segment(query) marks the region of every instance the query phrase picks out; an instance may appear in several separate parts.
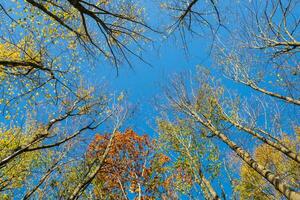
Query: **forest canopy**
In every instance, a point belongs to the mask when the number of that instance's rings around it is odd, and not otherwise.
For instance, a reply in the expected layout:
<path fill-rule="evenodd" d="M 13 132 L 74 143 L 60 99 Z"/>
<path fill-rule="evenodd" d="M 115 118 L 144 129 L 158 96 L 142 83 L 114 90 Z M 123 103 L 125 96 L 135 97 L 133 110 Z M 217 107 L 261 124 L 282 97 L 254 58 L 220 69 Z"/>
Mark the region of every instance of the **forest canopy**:
<path fill-rule="evenodd" d="M 300 0 L 253 0 L 249 1 L 191 0 L 157 0 L 153 1 L 113 0 L 0 0 L 0 199 L 126 199 L 146 200 L 161 199 L 205 199 L 209 200 L 226 199 L 262 200 L 277 199 L 300 200 Z"/>

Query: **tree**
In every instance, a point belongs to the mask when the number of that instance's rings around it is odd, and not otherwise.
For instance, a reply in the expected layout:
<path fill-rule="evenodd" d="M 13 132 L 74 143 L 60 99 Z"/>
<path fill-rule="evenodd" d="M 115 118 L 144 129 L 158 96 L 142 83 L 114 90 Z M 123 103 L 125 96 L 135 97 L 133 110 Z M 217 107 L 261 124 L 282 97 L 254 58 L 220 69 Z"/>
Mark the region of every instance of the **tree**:
<path fill-rule="evenodd" d="M 127 129 L 124 133 L 116 132 L 109 151 L 100 170 L 97 173 L 93 181 L 93 187 L 96 198 L 121 199 L 129 199 L 129 194 L 134 195 L 136 199 L 152 199 L 164 197 L 165 199 L 169 194 L 167 193 L 170 188 L 168 181 L 164 174 L 166 171 L 165 165 L 169 162 L 169 158 L 165 155 L 156 153 L 147 135 L 140 136 L 131 129 Z M 89 146 L 87 154 L 87 160 L 93 160 L 98 157 L 102 157 L 110 139 L 110 135 L 96 135 L 94 140 Z"/>
<path fill-rule="evenodd" d="M 299 165 L 294 161 L 286 158 L 285 156 L 269 146 L 265 144 L 263 144 L 257 147 L 256 147 L 254 155 L 257 161 L 261 163 L 265 166 L 270 167 L 276 173 L 278 177 L 282 177 L 285 182 L 290 182 L 293 188 L 299 188 Z M 257 173 L 247 166 L 248 165 L 242 164 L 240 171 L 241 177 L 241 181 L 236 187 L 237 192 L 239 192 L 242 199 L 281 199 L 284 197 L 270 186 L 270 184 L 263 179 Z M 294 149 L 296 149 L 297 142 L 299 144 L 299 138 L 295 140 L 295 139 L 286 136 L 280 140 L 282 140 Z"/>
<path fill-rule="evenodd" d="M 174 113 L 180 113 L 177 115 L 183 114 L 187 120 L 192 120 L 199 124 L 206 132 L 211 134 L 211 137 L 215 137 L 224 143 L 242 159 L 245 163 L 273 185 L 276 189 L 289 199 L 297 199 L 300 193 L 296 192 L 281 179 L 274 174 L 271 169 L 267 168 L 260 163 L 253 159 L 253 157 L 244 149 L 242 145 L 239 145 L 229 138 L 225 133 L 229 130 L 227 122 L 227 118 L 219 104 L 222 99 L 220 95 L 223 93 L 223 89 L 219 87 L 214 87 L 212 84 L 214 80 L 206 73 L 203 77 L 199 76 L 199 82 L 193 86 L 196 87 L 189 90 L 191 94 L 190 95 L 185 84 L 185 80 L 180 78 L 174 81 L 171 87 L 167 92 L 167 97 L 169 100 L 169 104 Z"/>
<path fill-rule="evenodd" d="M 92 130 L 96 128 L 103 123 L 103 120 L 91 117 L 95 114 L 101 117 L 101 113 L 98 112 L 99 105 L 101 109 L 102 102 L 101 98 L 99 102 L 89 98 L 89 93 L 85 93 L 81 99 L 77 99 L 73 102 L 69 100 L 64 102 L 65 113 L 62 113 L 59 117 L 52 119 L 45 125 L 41 125 L 41 131 L 21 146 L 16 147 L 12 149 L 10 154 L 3 158 L 0 162 L 0 166 L 4 166 L 11 160 L 20 155 L 27 152 L 36 151 L 42 149 L 52 148 L 53 147 L 58 146 L 66 142 L 75 137 L 81 133 L 86 130 Z M 78 130 L 71 130 L 75 132 L 68 135 L 64 135 L 55 129 L 55 125 L 58 125 L 68 118 L 77 117 L 87 116 L 90 115 L 91 119 L 88 120 L 83 127 Z M 49 144 L 42 144 L 38 146 L 35 145 L 39 143 L 50 137 L 54 137 L 57 136 L 57 141 Z M 92 100 L 89 103 L 89 99 Z M 95 111 L 93 109 L 96 107 Z M 104 120 L 108 119 L 106 117 Z"/>
<path fill-rule="evenodd" d="M 3 199 L 11 199 L 15 198 L 20 199 L 28 199 L 37 193 L 38 193 L 40 197 L 45 189 L 44 185 L 46 185 L 51 178 L 50 175 L 67 163 L 62 162 L 66 151 L 58 152 L 54 150 L 45 149 L 41 151 L 34 152 L 30 151 L 13 158 L 6 164 L 1 166 L 0 175 L 0 197 Z M 28 141 L 40 134 L 44 131 L 42 126 L 32 123 L 25 128 L 26 132 L 21 128 L 11 128 L 7 130 L 2 130 L 0 134 L 1 141 L 1 151 L 0 158 L 3 159 L 12 153 L 15 149 L 19 149 L 28 144 Z M 37 143 L 32 147 L 38 147 L 41 143 Z"/>
<path fill-rule="evenodd" d="M 274 183 L 275 188 L 285 194 L 285 189 L 280 189 L 274 181 L 277 177 L 272 168 L 264 169 L 260 162 L 256 162 L 246 150 L 250 146 L 255 146 L 256 142 L 249 144 L 238 144 L 228 137 L 232 135 L 236 139 L 244 137 L 244 133 L 251 135 L 270 148 L 294 161 L 299 163 L 299 155 L 298 150 L 293 148 L 289 143 L 278 138 L 285 130 L 289 130 L 300 122 L 297 119 L 298 114 L 299 96 L 298 56 L 299 20 L 298 13 L 299 1 L 291 1 L 272 0 L 262 2 L 258 1 L 244 2 L 231 7 L 228 12 L 220 13 L 223 20 L 225 15 L 228 20 L 223 22 L 227 28 L 228 33 L 221 33 L 216 35 L 218 48 L 213 50 L 216 67 L 214 72 L 222 68 L 224 77 L 250 87 L 250 93 L 247 89 L 248 96 L 242 94 L 232 97 L 232 90 L 225 90 L 216 84 L 205 77 L 206 73 L 201 70 L 200 85 L 197 80 L 186 78 L 177 80 L 168 91 L 166 96 L 169 100 L 172 114 L 179 115 L 181 119 L 186 115 L 186 120 L 193 119 L 206 128 L 210 133 L 209 137 L 217 138 L 224 142 L 252 168 L 256 168 L 256 175 L 261 176 Z M 189 1 L 185 9 L 176 9 L 188 18 L 188 25 L 194 24 L 191 15 L 202 9 L 196 7 L 198 1 Z M 296 192 L 294 197 L 286 193 L 286 198 L 299 198 L 296 190 L 290 187 L 291 193 Z M 275 106 L 283 107 L 272 120 L 272 116 Z M 260 103 L 255 105 L 254 98 Z M 263 172 L 265 170 L 269 171 L 270 175 Z M 241 102 L 241 98 L 248 99 Z M 286 184 L 282 178 L 281 183 Z M 286 121 L 280 121 L 283 117 Z M 190 29 L 191 33 L 196 32 Z"/>
<path fill-rule="evenodd" d="M 42 31 L 50 32 L 50 34 L 64 40 L 69 40 L 70 48 L 76 48 L 77 45 L 81 45 L 88 53 L 93 54 L 94 52 L 99 53 L 112 60 L 115 65 L 118 65 L 122 58 L 130 64 L 129 60 L 127 59 L 128 53 L 142 59 L 136 52 L 130 49 L 129 43 L 135 43 L 139 40 L 150 40 L 144 33 L 145 30 L 149 30 L 156 31 L 145 23 L 143 8 L 138 6 L 135 2 L 129 1 L 86 1 L 79 0 L 57 1 L 45 1 L 28 0 L 15 3 L 25 11 L 24 21 L 12 20 L 15 22 L 27 28 L 32 24 L 39 25 L 46 23 L 52 25 L 48 28 L 42 27 Z M 9 14 L 16 11 L 11 9 L 7 10 L 2 4 L 1 7 L 11 20 L 17 13 Z M 38 28 L 33 30 L 39 32 Z M 37 19 L 39 15 L 41 20 Z"/>
<path fill-rule="evenodd" d="M 3 127 L 9 127 L 11 123 L 20 128 L 20 132 L 25 132 L 21 124 L 16 120 L 28 117 L 27 110 L 34 110 L 30 117 L 34 118 L 35 123 L 25 122 L 26 126 L 32 126 L 40 129 L 25 140 L 15 145 L 4 135 L 3 140 L 9 150 L 3 152 L 0 158 L 0 173 L 10 177 L 4 178 L 0 188 L 6 187 L 7 180 L 23 185 L 28 174 L 22 175 L 19 171 L 10 176 L 6 170 L 28 156 L 30 163 L 41 158 L 31 158 L 30 155 L 39 155 L 47 152 L 51 149 L 59 149 L 67 154 L 66 158 L 50 160 L 42 171 L 26 190 L 21 190 L 20 195 L 25 199 L 38 197 L 42 198 L 48 192 L 51 197 L 49 186 L 58 183 L 67 183 L 59 176 L 61 172 L 68 173 L 64 169 L 72 168 L 73 162 L 69 162 L 74 155 L 70 155 L 75 151 L 74 144 L 81 145 L 90 138 L 80 136 L 84 133 L 91 134 L 102 124 L 115 116 L 116 111 L 109 95 L 104 94 L 102 86 L 97 90 L 83 83 L 88 66 L 86 62 L 91 57 L 94 62 L 99 55 L 118 66 L 124 61 L 130 65 L 129 55 L 135 56 L 144 62 L 139 52 L 142 48 L 139 44 L 150 39 L 144 34 L 145 30 L 154 30 L 145 24 L 143 8 L 135 2 L 129 1 L 49 1 L 39 1 L 29 0 L 27 1 L 0 2 L 1 16 L 0 58 L 1 104 L 6 122 Z M 83 192 L 102 165 L 110 146 L 108 145 L 106 154 L 89 168 L 91 171 L 87 177 L 77 177 L 78 186 L 72 187 L 70 183 L 65 185 L 68 192 L 66 198 L 75 198 Z M 28 166 L 20 165 L 21 170 L 29 171 Z M 60 197 L 60 188 L 53 187 L 57 192 Z M 18 182 L 17 175 L 24 178 Z M 34 111 L 38 112 L 38 116 L 34 116 Z M 133 51 L 132 46 L 138 47 Z M 18 136 L 20 141 L 24 137 Z M 18 129 L 9 129 L 14 132 Z M 116 125 L 115 133 L 119 127 Z M 111 142 L 115 135 L 112 134 Z M 12 194 L 17 190 L 12 189 Z M 84 148 L 80 148 L 82 154 Z M 82 169 L 86 169 L 84 165 Z"/>
<path fill-rule="evenodd" d="M 288 1 L 276 0 L 268 0 L 259 4 L 259 8 L 255 1 L 248 6 L 248 10 L 243 14 L 249 16 L 245 18 L 238 13 L 238 20 L 242 26 L 233 31 L 230 41 L 231 44 L 219 44 L 218 56 L 217 62 L 224 70 L 224 74 L 229 78 L 253 90 L 263 94 L 296 106 L 300 106 L 299 97 L 299 69 L 298 65 L 299 41 L 299 30 L 297 12 L 300 2 L 292 0 Z"/>
<path fill-rule="evenodd" d="M 175 178 L 176 184 L 176 190 L 183 194 L 187 194 L 191 196 L 200 195 L 198 192 L 194 191 L 194 188 L 200 187 L 203 196 L 207 199 L 220 199 L 217 194 L 216 190 L 212 186 L 210 179 L 215 178 L 218 174 L 219 169 L 218 156 L 218 149 L 214 147 L 211 141 L 207 141 L 203 140 L 203 135 L 194 133 L 197 128 L 194 123 L 190 121 L 178 120 L 173 123 L 162 119 L 157 121 L 160 134 L 159 141 L 161 148 L 164 152 L 168 153 L 171 158 L 169 166 L 169 170 L 178 175 Z M 209 173 L 209 179 L 205 177 Z"/>
<path fill-rule="evenodd" d="M 41 163 L 40 159 L 43 153 L 39 152 L 37 153 L 31 153 L 25 154 L 17 158 L 12 160 L 8 165 L 1 167 L 0 176 L 0 186 L 1 198 L 5 199 L 9 197 L 13 197 L 14 191 L 15 189 L 22 188 L 29 179 L 32 174 L 33 169 L 38 168 L 40 163 Z M 0 137 L 1 138 L 0 143 L 1 149 L 0 158 L 5 158 L 13 149 L 18 148 L 23 145 L 27 143 L 36 133 L 40 131 L 38 128 L 36 131 L 35 127 L 29 127 L 27 133 L 22 133 L 22 129 L 18 128 L 12 128 L 8 130 L 1 130 Z"/>

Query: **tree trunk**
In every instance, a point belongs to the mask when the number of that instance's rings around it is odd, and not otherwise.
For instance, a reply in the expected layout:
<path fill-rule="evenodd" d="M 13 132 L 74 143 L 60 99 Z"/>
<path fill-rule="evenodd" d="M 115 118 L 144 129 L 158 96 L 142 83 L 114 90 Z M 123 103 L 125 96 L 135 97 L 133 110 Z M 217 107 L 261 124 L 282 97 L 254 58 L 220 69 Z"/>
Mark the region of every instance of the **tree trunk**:
<path fill-rule="evenodd" d="M 203 189 L 207 189 L 209 193 L 209 197 L 206 199 L 211 200 L 220 200 L 220 199 L 217 194 L 216 192 L 210 183 L 210 181 L 205 178 L 201 171 L 202 170 L 199 170 L 199 174 L 201 178 L 201 182 L 200 184 L 202 188 L 203 186 Z"/>

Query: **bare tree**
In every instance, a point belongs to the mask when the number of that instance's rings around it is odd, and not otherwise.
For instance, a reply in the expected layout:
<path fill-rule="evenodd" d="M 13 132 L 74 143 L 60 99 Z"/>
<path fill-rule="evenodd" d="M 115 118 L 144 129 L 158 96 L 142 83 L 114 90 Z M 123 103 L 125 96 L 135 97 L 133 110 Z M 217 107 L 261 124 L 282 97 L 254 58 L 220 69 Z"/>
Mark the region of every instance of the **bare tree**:
<path fill-rule="evenodd" d="M 254 1 L 246 5 L 242 5 L 240 9 L 245 10 L 245 13 L 237 13 L 236 21 L 238 21 L 242 28 L 234 27 L 230 39 L 230 43 L 225 42 L 220 36 L 219 41 L 219 49 L 216 58 L 218 64 L 223 67 L 225 75 L 229 78 L 250 88 L 258 92 L 282 101 L 296 106 L 300 106 L 299 95 L 299 54 L 299 40 L 300 32 L 299 25 L 300 19 L 298 13 L 299 1 L 295 0 L 286 1 L 278 0 L 269 0 L 264 2 L 258 1 Z"/>

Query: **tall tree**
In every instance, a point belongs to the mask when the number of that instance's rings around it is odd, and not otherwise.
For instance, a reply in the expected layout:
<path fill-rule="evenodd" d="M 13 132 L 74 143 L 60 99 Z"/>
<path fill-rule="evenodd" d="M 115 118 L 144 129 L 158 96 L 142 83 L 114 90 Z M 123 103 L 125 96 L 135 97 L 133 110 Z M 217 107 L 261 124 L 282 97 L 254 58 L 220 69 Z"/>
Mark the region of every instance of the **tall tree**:
<path fill-rule="evenodd" d="M 9 197 L 16 192 L 19 186 L 25 186 L 25 179 L 32 175 L 31 170 L 35 169 L 33 165 L 29 166 L 31 162 L 39 161 L 41 156 L 54 149 L 59 149 L 66 152 L 68 158 L 50 160 L 44 168 L 43 173 L 39 173 L 28 188 L 21 190 L 20 197 L 25 199 L 37 197 L 37 194 L 43 195 L 49 191 L 49 185 L 51 181 L 56 182 L 56 177 L 62 170 L 63 165 L 66 169 L 72 165 L 71 158 L 74 144 L 82 145 L 82 138 L 87 141 L 89 137 L 81 137 L 82 133 L 90 134 L 111 117 L 116 111 L 109 95 L 104 94 L 103 86 L 95 88 L 84 82 L 86 78 L 84 74 L 88 72 L 84 58 L 92 57 L 95 61 L 96 56 L 101 54 L 112 61 L 117 66 L 123 60 L 130 62 L 127 58 L 128 54 L 140 56 L 129 48 L 130 44 L 139 40 L 149 40 L 143 35 L 144 29 L 151 29 L 144 23 L 143 12 L 134 2 L 124 2 L 46 1 L 15 1 L 7 3 L 0 2 L 1 15 L 0 30 L 0 48 L 1 112 L 4 116 L 3 130 L 0 136 L 5 147 L 2 149 L 0 157 L 1 188 L 7 189 L 10 180 Z M 30 135 L 26 135 L 27 131 L 26 126 L 38 130 Z M 11 167 L 17 164 L 15 172 L 11 171 Z M 12 141 L 8 133 L 17 140 Z M 84 147 L 80 147 L 82 155 Z M 21 164 L 25 158 L 24 165 Z M 34 112 L 26 112 L 30 110 Z"/>
<path fill-rule="evenodd" d="M 235 132 L 235 139 L 246 137 L 244 133 L 249 134 L 279 154 L 288 157 L 290 161 L 299 163 L 299 155 L 298 150 L 293 148 L 289 142 L 278 139 L 285 130 L 289 132 L 293 127 L 298 126 L 299 104 L 299 76 L 298 59 L 299 47 L 298 43 L 299 37 L 299 1 L 289 0 L 291 1 L 271 0 L 269 1 L 254 1 L 237 3 L 220 13 L 224 24 L 227 28 L 225 32 L 221 31 L 216 36 L 216 45 L 219 45 L 214 54 L 215 63 L 219 68 L 213 70 L 219 75 L 218 69 L 222 69 L 225 77 L 246 86 L 250 89 L 243 92 L 232 102 L 229 96 L 233 96 L 232 91 L 226 90 L 226 94 L 223 96 L 222 88 L 216 87 L 216 83 L 212 82 L 201 75 L 203 81 L 200 85 L 190 88 L 185 86 L 187 81 L 194 85 L 194 79 L 179 80 L 167 95 L 175 110 L 198 122 L 208 129 L 212 136 L 221 139 L 249 165 L 260 171 L 259 175 L 264 177 L 276 187 L 282 193 L 286 193 L 284 188 L 279 188 L 275 180 L 276 174 L 269 175 L 264 173 L 264 166 L 254 160 L 245 150 L 256 145 L 255 143 L 237 145 L 229 136 Z M 198 1 L 187 1 L 185 9 L 176 9 L 179 5 L 171 7 L 188 19 L 188 27 L 197 21 L 192 18 L 194 12 L 201 11 L 201 7 L 197 7 Z M 299 198 L 298 190 L 290 186 L 290 193 L 296 192 L 294 197 L 289 196 L 289 191 L 285 194 L 287 198 Z M 281 107 L 280 111 L 274 115 L 275 111 L 276 106 Z M 267 171 L 272 172 L 273 168 L 268 166 Z M 193 35 L 194 30 L 189 29 Z M 255 104 L 255 98 L 259 103 Z M 282 178 L 281 183 L 285 184 Z M 243 103 L 239 100 L 243 98 Z"/>
<path fill-rule="evenodd" d="M 209 84 L 214 81 L 206 74 L 199 77 L 200 79 L 200 85 L 195 84 L 193 88 L 189 90 L 185 83 L 185 80 L 175 80 L 171 88 L 167 94 L 171 107 L 173 107 L 174 111 L 185 115 L 188 119 L 193 120 L 198 123 L 209 133 L 224 143 L 242 159 L 245 163 L 268 181 L 280 192 L 289 199 L 296 199 L 299 197 L 299 193 L 295 191 L 282 180 L 274 174 L 271 169 L 267 168 L 255 160 L 253 158 L 245 149 L 242 145 L 239 145 L 228 137 L 225 133 L 229 131 L 228 125 L 226 120 L 227 118 L 223 116 L 223 112 L 218 104 L 221 99 L 220 96 L 223 90 L 222 88 L 214 87 L 214 88 Z"/>
<path fill-rule="evenodd" d="M 220 164 L 218 161 L 218 157 L 219 153 L 217 148 L 208 140 L 203 140 L 203 135 L 195 133 L 197 128 L 193 122 L 189 121 L 179 120 L 173 123 L 166 120 L 158 120 L 159 133 L 160 133 L 159 139 L 160 147 L 164 152 L 168 153 L 171 158 L 169 166 L 169 170 L 182 175 L 177 177 L 178 184 L 176 188 L 179 192 L 179 193 L 188 194 L 192 196 L 201 195 L 197 191 L 199 185 L 203 195 L 207 199 L 220 199 L 210 180 L 214 178 L 218 175 Z M 189 183 L 184 184 L 180 182 L 184 179 L 190 180 Z M 208 174 L 209 178 L 206 178 Z"/>
<path fill-rule="evenodd" d="M 111 147 L 101 168 L 95 177 L 93 186 L 96 197 L 100 198 L 119 199 L 129 199 L 129 196 L 134 195 L 136 199 L 148 199 L 159 198 L 167 194 L 166 192 L 170 189 L 166 179 L 165 181 L 162 173 L 164 170 L 164 166 L 169 160 L 169 158 L 161 154 L 152 154 L 154 153 L 152 145 L 147 135 L 139 136 L 133 130 L 129 129 L 122 133 L 118 132 L 116 133 L 112 142 Z M 102 156 L 109 140 L 109 135 L 96 135 L 94 141 L 90 144 L 87 155 L 87 158 L 92 160 L 96 157 Z"/>

